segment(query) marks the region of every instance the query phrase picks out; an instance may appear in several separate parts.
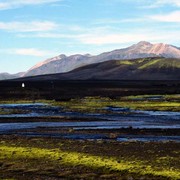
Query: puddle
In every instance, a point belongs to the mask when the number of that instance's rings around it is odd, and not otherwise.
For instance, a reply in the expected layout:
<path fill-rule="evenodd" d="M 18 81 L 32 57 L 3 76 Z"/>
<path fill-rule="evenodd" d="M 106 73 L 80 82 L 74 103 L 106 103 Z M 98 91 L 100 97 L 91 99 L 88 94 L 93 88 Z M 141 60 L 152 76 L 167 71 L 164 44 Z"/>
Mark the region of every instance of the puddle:
<path fill-rule="evenodd" d="M 154 101 L 159 100 L 157 101 L 162 100 L 165 98 L 162 96 L 144 96 L 146 97 L 142 97 L 132 98 L 132 100 L 140 101 L 145 100 L 149 100 Z"/>
<path fill-rule="evenodd" d="M 49 104 L 39 103 L 29 103 L 25 104 L 0 104 L 0 108 L 5 111 L 11 110 L 19 110 L 19 113 L 13 113 L 13 111 L 12 112 L 11 114 L 1 114 L 0 117 L 34 117 L 45 116 L 49 116 L 58 115 L 62 110 L 62 108 L 48 105 Z M 25 113 L 22 112 L 24 111 Z"/>
<path fill-rule="evenodd" d="M 62 138 L 70 139 L 79 140 L 102 140 L 100 139 L 104 140 L 109 138 L 108 137 L 104 135 L 100 134 L 71 134 L 65 133 L 67 134 L 61 133 L 40 133 L 28 132 L 24 132 L 22 133 L 18 133 L 16 134 L 30 137 L 47 137 Z"/>
<path fill-rule="evenodd" d="M 145 114 L 153 116 L 169 116 L 173 117 L 174 116 L 178 116 L 178 117 L 180 121 L 180 112 L 176 112 L 164 111 L 142 111 L 138 110 L 140 111 L 137 110 L 133 112 Z"/>
<path fill-rule="evenodd" d="M 111 129 L 128 128 L 130 127 L 143 129 L 144 128 L 155 128 L 153 129 L 159 128 L 163 129 L 172 128 L 180 128 L 180 125 L 173 125 L 159 124 L 153 125 L 155 124 L 143 124 L 141 123 L 133 124 L 135 126 L 131 126 L 132 124 L 133 123 L 126 121 L 128 122 L 114 121 L 94 121 L 96 122 L 89 121 L 85 122 L 37 122 L 19 123 L 0 123 L 0 132 L 1 134 L 5 132 L 20 130 L 27 129 L 33 129 L 41 127 L 41 128 L 52 127 L 50 128 L 56 127 L 63 128 L 70 127 L 76 129 L 74 130 L 89 129 Z"/>
<path fill-rule="evenodd" d="M 180 142 L 180 136 L 120 136 L 122 137 L 118 137 L 117 140 L 118 141 L 124 142 L 129 141 L 135 141 L 148 142 L 152 142 L 167 141 L 173 141 Z"/>
<path fill-rule="evenodd" d="M 0 104 L 0 108 L 19 108 L 17 107 L 21 108 L 32 107 L 36 107 L 47 106 L 47 104 L 43 103 L 24 103 L 22 104 Z"/>
<path fill-rule="evenodd" d="M 114 111 L 119 112 L 117 111 L 124 112 L 130 112 L 130 108 L 116 107 L 112 106 L 108 106 L 104 108 L 103 109 L 103 110 Z"/>
<path fill-rule="evenodd" d="M 56 133 L 50 133 L 26 132 L 18 132 L 17 135 L 21 135 L 31 137 L 45 137 L 58 138 L 62 138 L 74 140 L 114 140 L 122 142 L 140 141 L 143 142 L 151 142 L 168 141 L 173 141 L 180 142 L 180 136 L 153 136 L 141 135 L 143 136 L 135 135 L 130 135 L 120 136 L 116 138 L 109 138 L 108 136 L 101 134 L 80 134 Z"/>

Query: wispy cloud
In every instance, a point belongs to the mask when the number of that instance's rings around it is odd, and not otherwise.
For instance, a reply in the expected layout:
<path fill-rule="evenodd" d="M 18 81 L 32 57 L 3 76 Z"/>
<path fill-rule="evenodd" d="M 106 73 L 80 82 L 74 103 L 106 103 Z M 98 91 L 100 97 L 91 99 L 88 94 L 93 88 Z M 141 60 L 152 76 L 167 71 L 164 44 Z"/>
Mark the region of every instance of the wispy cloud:
<path fill-rule="evenodd" d="M 141 4 L 141 6 L 139 7 L 144 8 L 156 8 L 169 5 L 171 6 L 180 7 L 180 1 L 178 0 L 152 0 L 154 1 L 150 0 L 136 0 L 137 2 Z"/>
<path fill-rule="evenodd" d="M 106 26 L 96 27 L 87 27 L 75 25 L 64 25 L 62 24 L 58 26 L 60 28 L 55 30 L 57 31 L 48 32 L 44 32 L 28 33 L 21 33 L 21 32 L 17 34 L 18 37 L 25 38 L 66 38 L 75 39 L 79 37 L 79 36 L 83 36 L 83 34 L 99 34 L 111 31 L 113 30 L 113 27 Z"/>
<path fill-rule="evenodd" d="M 32 37 L 43 38 L 47 38 L 64 39 L 68 41 L 71 40 L 72 44 L 74 43 L 72 42 L 87 45 L 93 45 L 97 46 L 118 44 L 131 43 L 137 42 L 143 40 L 151 41 L 154 40 L 163 39 L 164 37 L 163 35 L 163 37 L 147 32 L 133 32 L 121 33 L 103 32 L 104 31 L 101 32 L 97 31 L 99 32 L 89 33 L 78 34 L 74 34 L 68 35 L 70 34 L 52 33 L 42 33 L 26 36 L 28 35 L 21 35 L 21 37 L 27 38 L 27 37 L 31 38 Z"/>
<path fill-rule="evenodd" d="M 15 54 L 29 56 L 34 56 L 41 57 L 49 55 L 52 55 L 53 53 L 48 51 L 40 50 L 32 48 L 28 49 L 23 49 L 25 48 L 21 49 L 15 49 L 14 52 Z"/>
<path fill-rule="evenodd" d="M 140 33 L 139 34 L 127 33 L 118 33 L 116 34 L 111 33 L 107 34 L 87 34 L 81 35 L 78 37 L 77 38 L 80 42 L 84 44 L 99 45 L 116 44 L 121 44 L 126 43 L 135 42 L 143 40 L 150 39 L 150 36 L 148 35 L 144 35 Z"/>
<path fill-rule="evenodd" d="M 173 31 L 160 30 L 156 30 L 152 28 L 151 30 L 149 29 L 144 29 L 141 31 L 130 31 L 126 33 L 115 33 L 109 32 L 109 34 L 87 34 L 81 35 L 78 37 L 76 37 L 78 41 L 79 41 L 83 44 L 94 45 L 113 45 L 117 44 L 118 45 L 127 43 L 130 44 L 138 42 L 143 40 L 152 42 L 157 43 L 161 42 L 168 43 L 174 43 L 174 42 L 178 43 L 180 40 L 180 32 L 175 30 Z"/>
<path fill-rule="evenodd" d="M 0 3 L 0 10 L 12 9 L 21 7 L 29 5 L 37 5 L 42 4 L 53 3 L 63 1 L 61 0 L 7 0 L 9 1 L 5 0 L 1 2 Z"/>
<path fill-rule="evenodd" d="M 74 33 L 74 32 L 69 33 L 47 32 L 42 33 L 26 34 L 18 34 L 19 37 L 24 38 L 39 38 L 60 39 L 65 43 L 66 42 L 70 42 L 75 44 L 77 43 L 83 45 L 103 46 L 104 45 L 118 45 L 128 43 L 136 43 L 136 42 L 144 40 L 152 42 L 171 42 L 176 41 L 176 42 L 180 40 L 178 37 L 180 37 L 180 32 L 175 30 L 164 30 L 156 28 L 151 28 L 143 29 L 143 30 L 140 28 L 135 30 L 133 29 L 124 30 L 118 29 L 108 29 L 101 27 L 103 28 L 95 28 L 89 29 L 89 31 L 78 32 Z"/>
<path fill-rule="evenodd" d="M 63 38 L 61 39 L 66 38 L 74 38 L 78 35 L 69 34 L 57 33 L 37 33 L 33 34 L 18 34 L 17 36 L 21 38 L 52 38 L 50 39 L 54 38 L 56 39 L 59 38 Z"/>
<path fill-rule="evenodd" d="M 113 24 L 126 23 L 130 23 L 134 22 L 132 23 L 142 22 L 148 19 L 141 17 L 142 18 L 138 18 L 134 17 L 135 18 L 131 18 L 119 19 L 112 19 L 108 18 L 104 19 L 98 19 L 93 22 L 93 24 L 97 25 L 106 24 Z"/>
<path fill-rule="evenodd" d="M 180 11 L 174 11 L 176 12 L 172 12 L 168 14 L 166 13 L 167 14 L 153 15 L 149 17 L 149 18 L 156 21 L 165 22 L 172 22 L 179 23 L 180 21 Z"/>
<path fill-rule="evenodd" d="M 168 5 L 172 5 L 180 7 L 180 1 L 178 0 L 155 0 L 154 5 L 159 6 Z"/>
<path fill-rule="evenodd" d="M 27 56 L 43 57 L 50 56 L 52 56 L 56 53 L 54 52 L 43 50 L 32 48 L 14 48 L 12 49 L 1 49 L 1 53 L 2 52 L 6 54 L 13 54 Z"/>
<path fill-rule="evenodd" d="M 11 22 L 0 22 L 0 30 L 4 30 L 12 32 L 33 32 L 48 31 L 56 29 L 59 26 L 56 23 L 48 21 L 40 21 L 24 22 L 20 22 L 15 21 Z"/>

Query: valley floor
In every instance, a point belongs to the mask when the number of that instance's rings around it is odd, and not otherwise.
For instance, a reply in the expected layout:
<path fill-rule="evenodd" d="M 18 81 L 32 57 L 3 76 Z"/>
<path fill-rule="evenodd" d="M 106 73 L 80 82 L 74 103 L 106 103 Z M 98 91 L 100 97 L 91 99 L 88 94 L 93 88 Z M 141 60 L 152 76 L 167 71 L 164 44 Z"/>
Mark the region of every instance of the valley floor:
<path fill-rule="evenodd" d="M 180 144 L 175 142 L 126 142 L 104 141 L 100 140 L 98 141 L 57 139 L 51 138 L 36 138 L 12 136 L 0 136 L 0 178 L 3 179 L 43 179 L 110 179 L 155 179 L 153 180 L 162 179 L 179 179 L 180 175 L 179 170 L 180 168 L 179 159 L 180 151 L 179 153 Z"/>
<path fill-rule="evenodd" d="M 129 180 L 138 179 L 160 180 L 169 179 L 180 179 L 180 165 L 179 161 L 180 153 L 180 97 L 177 93 L 176 95 L 150 95 L 128 96 L 115 99 L 107 97 L 95 97 L 77 98 L 66 101 L 51 101 L 43 100 L 34 102 L 28 101 L 1 100 L 0 111 L 0 179 L 28 180 L 37 179 L 42 180 L 73 179 L 103 179 L 116 180 L 125 179 Z"/>

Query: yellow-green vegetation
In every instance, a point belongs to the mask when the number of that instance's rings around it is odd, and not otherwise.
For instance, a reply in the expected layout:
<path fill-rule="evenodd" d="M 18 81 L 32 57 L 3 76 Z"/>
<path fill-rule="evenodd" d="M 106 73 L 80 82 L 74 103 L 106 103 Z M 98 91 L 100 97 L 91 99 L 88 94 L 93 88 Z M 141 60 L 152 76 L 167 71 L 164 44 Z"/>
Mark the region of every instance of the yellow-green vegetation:
<path fill-rule="evenodd" d="M 157 59 L 149 61 L 148 62 L 137 68 L 140 69 L 144 69 L 150 66 L 155 64 L 160 61 L 162 60 L 160 59 Z M 145 62 L 146 62 L 146 61 L 145 60 Z"/>
<path fill-rule="evenodd" d="M 161 176 L 173 179 L 177 179 L 180 177 L 180 173 L 178 169 L 174 168 L 170 168 L 167 164 L 169 160 L 169 157 L 154 158 L 158 165 L 159 166 L 155 166 L 145 161 L 141 160 L 131 160 L 133 161 L 125 160 L 120 158 L 100 156 L 79 152 L 61 151 L 61 147 L 53 149 L 40 148 L 34 147 L 19 146 L 11 144 L 7 145 L 4 141 L 0 146 L 0 163 L 8 162 L 10 164 L 11 170 L 17 170 L 17 169 L 30 172 L 37 171 L 41 168 L 46 168 L 41 166 L 45 165 L 47 169 L 53 166 L 58 166 L 56 165 L 61 164 L 73 167 L 79 166 L 83 166 L 94 169 L 101 169 L 107 172 L 121 172 L 125 171 L 127 173 L 133 173 L 141 175 Z M 37 164 L 32 163 L 31 160 L 36 160 Z M 173 161 L 173 156 L 172 159 Z"/>
<path fill-rule="evenodd" d="M 6 111 L 5 110 L 0 108 L 0 115 L 5 115 L 10 113 Z"/>
<path fill-rule="evenodd" d="M 176 59 L 163 59 L 163 61 L 162 62 L 158 62 L 157 65 L 158 67 L 162 68 L 163 67 L 167 67 L 180 68 L 180 61 Z"/>
<path fill-rule="evenodd" d="M 68 110 L 86 112 L 84 111 L 91 112 L 100 112 L 105 111 L 104 108 L 108 106 L 121 107 L 126 108 L 130 108 L 136 110 L 146 110 L 165 111 L 180 111 L 180 106 L 179 95 L 174 95 L 162 96 L 164 97 L 158 100 L 151 100 L 148 98 L 152 98 L 158 96 L 149 95 L 145 95 L 143 96 L 134 96 L 124 97 L 116 99 L 112 99 L 103 97 L 88 97 L 81 99 L 73 99 L 69 101 L 63 102 L 64 101 L 58 102 L 51 102 L 55 105 L 61 106 Z"/>
<path fill-rule="evenodd" d="M 171 59 L 163 58 L 159 59 L 160 58 L 152 60 L 147 59 L 143 59 L 145 60 L 138 65 L 141 65 L 141 66 L 138 67 L 138 69 L 143 69 L 155 67 L 156 68 L 169 68 L 167 67 L 176 68 L 180 68 L 180 61 L 179 61 L 176 59 Z M 142 66 L 141 64 L 142 63 L 143 63 Z"/>
<path fill-rule="evenodd" d="M 19 104 L 34 103 L 49 103 L 50 101 L 42 99 L 34 100 L 22 100 L 20 99 L 16 100 L 18 99 L 6 100 L 1 100 L 0 98 L 0 104 Z"/>
<path fill-rule="evenodd" d="M 138 63 L 142 63 L 145 59 L 146 61 L 146 58 L 142 59 L 137 60 Z"/>
<path fill-rule="evenodd" d="M 180 110 L 180 95 L 178 94 L 176 95 L 145 95 L 129 96 L 113 99 L 106 97 L 89 97 L 72 99 L 69 101 L 64 101 L 44 100 L 37 100 L 36 103 L 42 103 L 49 104 L 62 107 L 66 110 L 70 111 L 89 112 L 107 112 L 106 107 L 109 106 L 128 108 L 136 110 L 143 110 L 164 111 L 170 111 L 179 112 Z M 27 103 L 34 103 L 34 101 L 28 101 L 22 100 L 24 101 L 18 100 L 20 101 L 0 101 L 0 104 Z M 11 112 L 6 112 L 2 109 L 0 109 L 0 114 L 11 114 Z M 12 112 L 15 113 L 17 112 Z"/>
<path fill-rule="evenodd" d="M 116 64 L 119 65 L 130 65 L 134 64 L 134 61 L 130 60 L 119 60 L 121 61 L 116 61 Z"/>
<path fill-rule="evenodd" d="M 159 95 L 135 95 L 122 97 L 121 100 L 127 100 L 140 101 L 144 101 L 144 100 L 152 102 L 153 100 L 153 99 L 157 101 L 155 102 L 180 102 L 180 94 L 168 95 L 163 95 L 157 94 Z"/>
<path fill-rule="evenodd" d="M 28 111 L 16 109 L 8 109 L 0 108 L 0 115 L 4 115 L 17 114 L 24 114 L 28 113 Z"/>
<path fill-rule="evenodd" d="M 160 58 L 143 58 L 141 59 L 136 59 L 132 61 L 133 60 L 122 60 L 116 61 L 116 65 L 132 65 L 136 67 L 136 68 L 141 70 L 145 69 L 154 68 L 180 68 L 180 61 L 176 59 Z"/>

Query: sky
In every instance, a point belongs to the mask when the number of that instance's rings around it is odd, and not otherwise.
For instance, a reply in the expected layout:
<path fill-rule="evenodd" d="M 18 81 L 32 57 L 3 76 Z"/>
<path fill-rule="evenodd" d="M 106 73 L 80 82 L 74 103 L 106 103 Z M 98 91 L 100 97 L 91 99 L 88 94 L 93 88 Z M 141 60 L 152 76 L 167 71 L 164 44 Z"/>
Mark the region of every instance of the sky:
<path fill-rule="evenodd" d="M 26 71 L 37 63 L 46 59 L 62 54 L 70 55 L 75 54 L 85 54 L 89 53 L 95 55 L 104 52 L 129 46 L 140 41 L 148 41 L 152 43 L 158 43 L 160 42 L 174 45 L 180 47 L 180 0 L 0 0 L 0 72 L 16 73 Z"/>

